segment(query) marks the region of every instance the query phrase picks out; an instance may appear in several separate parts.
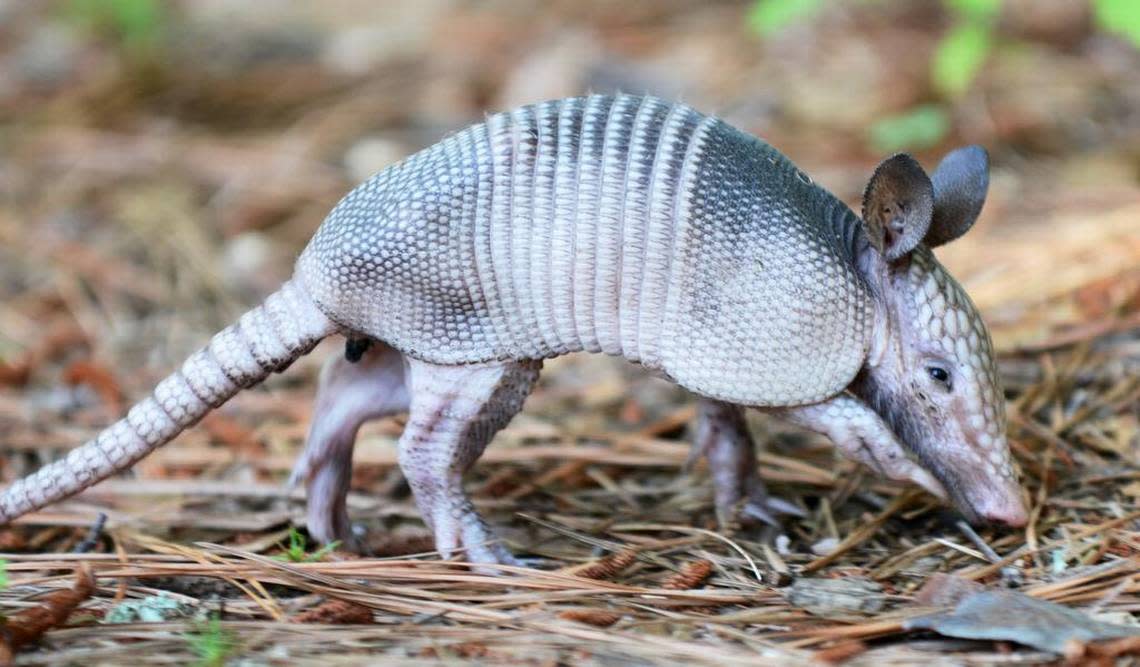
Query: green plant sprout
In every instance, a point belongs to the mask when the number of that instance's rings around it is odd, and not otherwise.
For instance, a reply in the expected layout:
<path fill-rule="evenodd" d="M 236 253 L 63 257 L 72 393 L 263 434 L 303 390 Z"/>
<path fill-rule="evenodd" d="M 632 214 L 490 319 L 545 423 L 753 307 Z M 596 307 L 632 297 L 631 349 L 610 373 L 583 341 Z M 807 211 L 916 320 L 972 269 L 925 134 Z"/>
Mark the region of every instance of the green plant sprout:
<path fill-rule="evenodd" d="M 233 653 L 237 646 L 237 638 L 233 632 L 223 627 L 217 615 L 212 615 L 208 620 L 195 622 L 191 632 L 187 632 L 184 636 L 189 645 L 191 650 L 197 657 L 195 664 L 200 667 L 218 667 L 224 664 L 227 657 Z"/>
<path fill-rule="evenodd" d="M 750 28 L 762 36 L 769 36 L 800 20 L 809 20 L 819 12 L 823 6 L 822 0 L 757 0 L 753 5 L 748 14 L 747 19 Z"/>
<path fill-rule="evenodd" d="M 160 43 L 166 31 L 166 20 L 165 9 L 161 0 L 72 0 L 65 8 L 66 17 L 79 25 L 113 39 L 123 53 L 132 58 L 144 57 L 152 53 Z"/>
<path fill-rule="evenodd" d="M 874 123 L 869 130 L 870 143 L 877 152 L 890 153 L 906 148 L 920 150 L 937 145 L 950 130 L 950 118 L 945 109 L 939 105 L 931 104 L 923 104 L 912 108 L 900 114 L 889 116 Z"/>
<path fill-rule="evenodd" d="M 1140 49 L 1140 3 L 1135 0 L 1093 0 L 1093 8 L 1094 18 L 1098 27 L 1106 32 L 1119 35 L 1127 39 L 1136 47 Z"/>
<path fill-rule="evenodd" d="M 284 553 L 275 557 L 276 559 L 289 562 L 299 563 L 318 562 L 339 546 L 340 542 L 336 541 L 323 546 L 311 553 L 307 552 L 308 545 L 306 537 L 295 528 L 290 528 L 287 545 L 282 545 Z"/>

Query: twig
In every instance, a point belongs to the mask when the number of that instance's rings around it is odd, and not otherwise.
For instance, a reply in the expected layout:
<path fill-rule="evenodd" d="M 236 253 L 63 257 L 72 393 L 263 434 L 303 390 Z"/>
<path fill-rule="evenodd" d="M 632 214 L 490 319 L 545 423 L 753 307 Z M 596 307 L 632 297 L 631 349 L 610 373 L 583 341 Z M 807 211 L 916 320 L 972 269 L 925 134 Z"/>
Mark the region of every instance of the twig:
<path fill-rule="evenodd" d="M 1001 558 L 969 524 L 963 520 L 958 520 L 955 525 L 966 537 L 972 541 L 990 563 L 996 563 L 1002 560 Z M 1001 568 L 1001 579 L 1006 586 L 1012 587 L 1021 584 L 1022 578 L 1019 569 L 1012 565 L 1006 565 Z"/>
<path fill-rule="evenodd" d="M 106 513 L 100 512 L 91 526 L 85 538 L 72 549 L 72 553 L 79 554 L 84 554 L 92 550 L 97 546 L 102 534 L 107 518 Z"/>
<path fill-rule="evenodd" d="M 861 526 L 851 533 L 837 545 L 834 551 L 809 563 L 803 568 L 803 574 L 814 572 L 834 562 L 856 546 L 875 534 L 888 519 L 908 504 L 917 495 L 912 491 L 908 491 L 895 498 L 891 504 L 874 518 Z"/>

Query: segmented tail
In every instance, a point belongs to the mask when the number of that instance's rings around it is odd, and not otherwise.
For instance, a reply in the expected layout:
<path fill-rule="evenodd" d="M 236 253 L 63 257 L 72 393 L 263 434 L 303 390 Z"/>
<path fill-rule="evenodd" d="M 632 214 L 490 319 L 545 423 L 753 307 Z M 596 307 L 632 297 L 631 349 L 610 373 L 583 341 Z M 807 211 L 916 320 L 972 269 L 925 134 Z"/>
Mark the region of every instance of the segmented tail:
<path fill-rule="evenodd" d="M 152 395 L 135 405 L 126 416 L 65 457 L 16 482 L 0 494 L 0 526 L 22 515 L 74 494 L 128 467 L 154 450 L 170 441 L 241 390 L 257 384 L 274 372 L 280 372 L 336 330 L 336 326 L 319 310 L 302 285 L 293 280 L 288 281 L 262 304 L 243 315 L 237 322 L 215 335 L 207 346 L 194 353 L 179 369 L 158 384 Z"/>

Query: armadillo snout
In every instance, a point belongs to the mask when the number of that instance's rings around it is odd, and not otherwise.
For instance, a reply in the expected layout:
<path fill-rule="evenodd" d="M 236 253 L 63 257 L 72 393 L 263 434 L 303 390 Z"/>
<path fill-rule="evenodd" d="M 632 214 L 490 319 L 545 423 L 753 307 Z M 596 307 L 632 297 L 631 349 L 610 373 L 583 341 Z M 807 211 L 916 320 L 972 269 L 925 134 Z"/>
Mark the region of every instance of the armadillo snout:
<path fill-rule="evenodd" d="M 981 520 L 987 523 L 998 524 L 1014 528 L 1024 527 L 1028 521 L 1028 512 L 1019 494 L 1014 493 L 1001 497 L 987 498 L 980 505 L 973 508 Z"/>

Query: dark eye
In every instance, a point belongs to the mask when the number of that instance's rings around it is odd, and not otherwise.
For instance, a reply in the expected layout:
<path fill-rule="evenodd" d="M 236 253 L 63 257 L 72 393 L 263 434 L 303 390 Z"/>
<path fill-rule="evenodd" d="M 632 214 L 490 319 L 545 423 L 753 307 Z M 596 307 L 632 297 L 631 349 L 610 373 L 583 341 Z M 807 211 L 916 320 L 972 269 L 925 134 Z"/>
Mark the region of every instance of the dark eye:
<path fill-rule="evenodd" d="M 938 366 L 927 367 L 927 371 L 931 378 L 938 382 L 947 386 L 948 388 L 950 385 L 950 376 L 947 370 Z"/>

